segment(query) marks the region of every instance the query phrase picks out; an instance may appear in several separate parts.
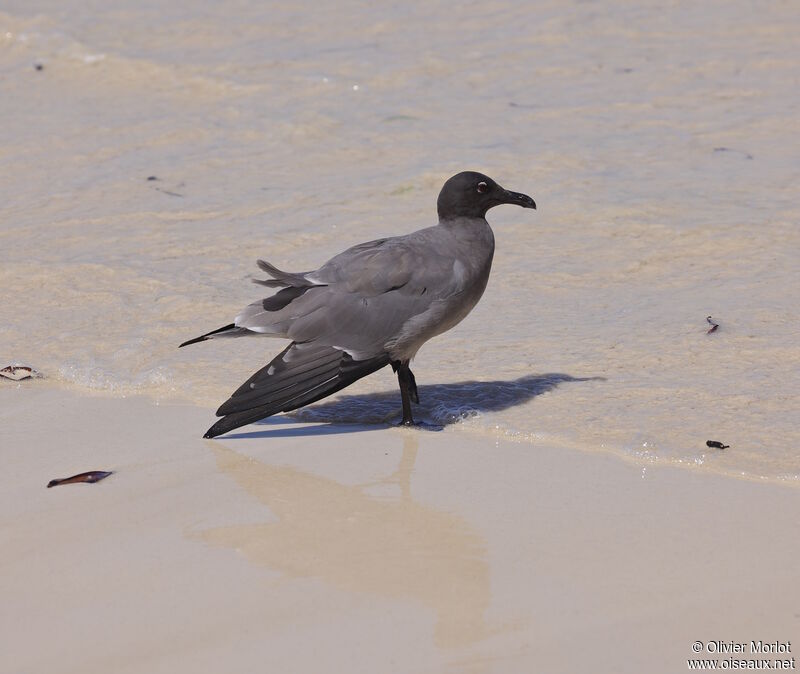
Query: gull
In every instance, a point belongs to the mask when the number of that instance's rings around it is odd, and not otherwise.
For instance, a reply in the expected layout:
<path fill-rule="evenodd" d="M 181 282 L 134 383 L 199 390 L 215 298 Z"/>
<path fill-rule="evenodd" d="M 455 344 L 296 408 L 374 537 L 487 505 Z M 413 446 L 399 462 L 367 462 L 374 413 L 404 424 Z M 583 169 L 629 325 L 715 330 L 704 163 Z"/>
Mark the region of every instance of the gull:
<path fill-rule="evenodd" d="M 425 342 L 455 326 L 467 316 L 480 299 L 488 282 L 495 245 L 493 233 L 485 217 L 488 210 L 503 203 L 536 209 L 532 197 L 505 189 L 487 176 L 470 170 L 456 174 L 446 181 L 437 199 L 438 224 L 407 234 L 358 244 L 333 257 L 315 271 L 286 272 L 261 259 L 257 266 L 271 278 L 254 282 L 279 290 L 271 296 L 250 304 L 228 325 L 185 342 L 180 347 L 211 339 L 259 335 L 289 339 L 291 344 L 243 383 L 217 411 L 218 420 L 203 436 L 209 439 L 280 412 L 291 411 L 319 400 L 390 364 L 397 376 L 401 395 L 402 425 L 414 425 L 411 402 L 419 403 L 416 379 L 408 365 Z"/>

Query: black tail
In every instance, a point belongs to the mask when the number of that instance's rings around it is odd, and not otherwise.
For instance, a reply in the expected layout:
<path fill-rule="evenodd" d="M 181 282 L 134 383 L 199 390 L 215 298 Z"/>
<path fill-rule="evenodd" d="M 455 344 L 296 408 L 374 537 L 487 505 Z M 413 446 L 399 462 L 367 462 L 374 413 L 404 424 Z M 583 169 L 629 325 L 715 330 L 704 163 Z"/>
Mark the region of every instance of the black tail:
<path fill-rule="evenodd" d="M 200 336 L 187 341 L 179 345 L 178 349 L 179 348 L 196 343 L 207 340 L 211 338 L 215 335 L 225 332 L 232 331 L 236 331 L 236 327 L 233 323 L 228 325 Z M 244 329 L 240 329 L 244 332 L 247 331 Z"/>
<path fill-rule="evenodd" d="M 237 428 L 280 412 L 287 412 L 317 401 L 342 389 L 359 379 L 389 364 L 389 356 L 384 354 L 370 359 L 357 361 L 345 352 L 334 347 L 292 343 L 280 354 L 243 384 L 217 411 L 217 416 L 224 416 L 207 431 L 204 437 L 212 438 Z"/>

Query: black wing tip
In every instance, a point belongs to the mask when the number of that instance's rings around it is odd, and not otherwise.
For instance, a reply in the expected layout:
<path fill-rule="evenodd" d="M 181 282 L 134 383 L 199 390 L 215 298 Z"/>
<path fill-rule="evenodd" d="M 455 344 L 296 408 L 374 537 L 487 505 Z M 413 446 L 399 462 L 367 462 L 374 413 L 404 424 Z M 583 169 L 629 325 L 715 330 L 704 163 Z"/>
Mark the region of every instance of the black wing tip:
<path fill-rule="evenodd" d="M 222 419 L 207 430 L 203 437 L 205 439 L 211 439 L 223 434 L 230 429 L 224 428 L 219 428 L 220 424 L 225 419 Z"/>
<path fill-rule="evenodd" d="M 206 439 L 212 439 L 251 422 L 249 421 L 245 421 L 241 424 L 236 417 L 228 416 L 220 419 L 207 430 L 203 437 Z"/>
<path fill-rule="evenodd" d="M 194 338 L 180 344 L 178 348 L 181 348 L 185 346 L 204 341 L 207 341 L 208 338 L 204 335 L 196 338 Z"/>
<path fill-rule="evenodd" d="M 179 348 L 196 343 L 209 340 L 215 335 L 232 330 L 236 327 L 235 322 L 227 325 L 195 338 L 189 340 L 179 345 L 178 349 Z"/>

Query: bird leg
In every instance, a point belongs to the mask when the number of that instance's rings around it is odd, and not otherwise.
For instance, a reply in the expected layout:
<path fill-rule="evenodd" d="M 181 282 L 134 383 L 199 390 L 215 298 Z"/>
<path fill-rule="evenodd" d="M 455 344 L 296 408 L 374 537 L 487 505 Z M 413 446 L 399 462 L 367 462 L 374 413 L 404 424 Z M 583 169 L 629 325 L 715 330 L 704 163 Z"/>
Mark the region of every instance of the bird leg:
<path fill-rule="evenodd" d="M 393 369 L 397 374 L 401 395 L 403 415 L 402 425 L 414 425 L 414 422 L 411 410 L 411 397 L 418 401 L 417 387 L 414 376 L 408 366 L 408 361 L 395 361 L 391 363 Z"/>
<path fill-rule="evenodd" d="M 419 398 L 417 386 L 414 374 L 406 364 L 406 368 L 408 376 L 408 391 L 411 399 L 414 403 L 419 404 Z M 401 361 L 392 361 L 391 365 L 394 372 L 397 373 L 402 366 Z"/>
<path fill-rule="evenodd" d="M 409 393 L 411 401 L 419 405 L 419 398 L 417 386 L 414 374 L 408 367 L 407 371 L 409 379 Z"/>

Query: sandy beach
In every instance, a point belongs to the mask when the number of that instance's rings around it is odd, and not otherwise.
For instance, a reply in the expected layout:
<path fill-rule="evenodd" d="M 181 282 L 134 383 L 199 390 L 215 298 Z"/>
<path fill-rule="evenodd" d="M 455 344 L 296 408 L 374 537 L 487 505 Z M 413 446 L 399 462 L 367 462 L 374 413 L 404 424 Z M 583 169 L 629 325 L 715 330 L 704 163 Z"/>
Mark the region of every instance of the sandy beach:
<path fill-rule="evenodd" d="M 800 642 L 800 593 L 797 582 L 800 512 L 800 219 L 797 144 L 800 13 L 795 2 L 490 0 L 479 2 L 274 2 L 7 0 L 0 10 L 0 366 L 20 363 L 41 371 L 43 378 L 16 383 L 0 379 L 0 673 L 381 673 L 680 672 L 692 658 L 792 658 L 794 654 L 736 651 L 731 644 Z M 229 323 L 248 304 L 266 297 L 256 259 L 290 271 L 313 270 L 346 247 L 435 225 L 437 195 L 448 176 L 473 169 L 535 199 L 538 211 L 499 206 L 487 215 L 497 243 L 487 290 L 469 317 L 422 348 L 413 363 L 421 400 L 413 415 L 431 430 L 400 429 L 397 380 L 388 367 L 321 402 L 210 441 L 200 439 L 231 392 L 287 345 L 279 339 L 214 340 L 178 350 L 180 343 Z M 92 470 L 115 471 L 99 483 L 45 487 L 50 480 Z"/>
<path fill-rule="evenodd" d="M 84 398 L 36 385 L 0 388 L 5 465 L 0 499 L 3 539 L 0 671 L 9 672 L 217 672 L 221 671 L 340 672 L 685 672 L 695 640 L 796 640 L 800 625 L 796 591 L 800 495 L 798 489 L 720 477 L 706 471 L 632 465 L 613 457 L 535 444 L 479 440 L 454 428 L 436 432 L 370 426 L 305 424 L 282 419 L 244 429 L 240 437 L 211 441 L 197 438 L 209 412 L 196 407 L 134 399 Z M 44 488 L 49 479 L 92 469 L 116 471 L 101 483 Z"/>

